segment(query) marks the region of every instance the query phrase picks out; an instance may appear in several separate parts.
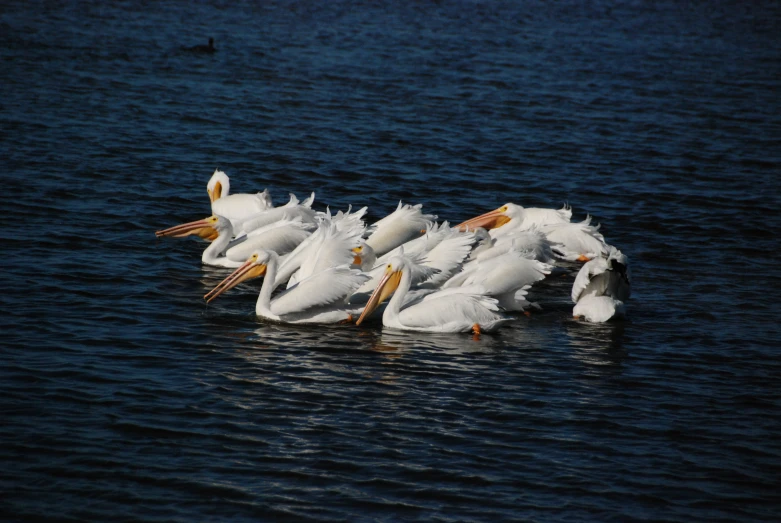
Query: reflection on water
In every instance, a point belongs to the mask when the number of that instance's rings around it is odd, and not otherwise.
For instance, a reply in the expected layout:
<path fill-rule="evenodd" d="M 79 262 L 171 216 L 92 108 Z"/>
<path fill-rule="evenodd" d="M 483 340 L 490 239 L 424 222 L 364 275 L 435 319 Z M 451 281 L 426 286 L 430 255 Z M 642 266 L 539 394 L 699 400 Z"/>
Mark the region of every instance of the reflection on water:
<path fill-rule="evenodd" d="M 612 365 L 619 364 L 627 357 L 627 352 L 624 346 L 624 337 L 627 320 L 613 320 L 605 323 L 597 324 L 575 319 L 565 319 L 564 324 L 564 330 L 567 336 L 572 355 L 585 363 L 596 365 Z"/>
<path fill-rule="evenodd" d="M 385 353 L 396 352 L 400 354 L 407 351 L 430 351 L 453 355 L 463 355 L 473 353 L 484 353 L 496 350 L 503 345 L 496 336 L 485 334 L 476 336 L 469 333 L 447 334 L 440 334 L 409 332 L 387 329 L 383 329 L 376 337 L 376 341 L 371 349 Z"/>

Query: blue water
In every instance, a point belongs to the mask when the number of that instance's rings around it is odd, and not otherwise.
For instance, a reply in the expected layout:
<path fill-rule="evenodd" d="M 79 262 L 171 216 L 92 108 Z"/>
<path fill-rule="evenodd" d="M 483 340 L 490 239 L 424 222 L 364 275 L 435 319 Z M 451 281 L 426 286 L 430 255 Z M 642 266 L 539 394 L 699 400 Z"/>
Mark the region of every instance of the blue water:
<path fill-rule="evenodd" d="M 272 520 L 777 521 L 781 516 L 781 404 L 777 270 L 781 160 L 781 10 L 776 2 L 707 2 L 226 2 L 215 6 L 173 1 L 156 3 L 4 2 L 0 9 L 0 139 L 2 155 L 0 310 L 0 517 L 12 521 L 253 521 Z M 533 296 L 544 308 L 491 336 L 442 336 L 385 332 L 379 324 L 306 328 L 263 324 L 253 315 L 258 286 L 247 284 L 206 307 L 201 296 L 228 273 L 199 265 L 199 241 L 156 241 L 153 231 L 209 215 L 206 181 L 217 166 L 228 173 L 237 193 L 269 188 L 276 202 L 315 191 L 317 210 L 368 205 L 371 222 L 392 211 L 400 199 L 456 223 L 509 201 L 528 206 L 572 206 L 577 220 L 592 215 L 608 241 L 629 256 L 634 284 L 626 321 L 591 326 L 571 319 L 572 270 L 536 285 Z M 211 55 L 188 52 L 183 47 L 206 43 L 211 35 L 219 51 Z"/>

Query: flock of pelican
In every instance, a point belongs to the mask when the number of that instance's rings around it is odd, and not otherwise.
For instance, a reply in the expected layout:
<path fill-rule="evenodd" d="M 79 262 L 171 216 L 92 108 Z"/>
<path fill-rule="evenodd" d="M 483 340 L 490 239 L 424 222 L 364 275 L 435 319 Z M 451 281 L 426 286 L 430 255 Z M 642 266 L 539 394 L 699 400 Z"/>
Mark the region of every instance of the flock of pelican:
<path fill-rule="evenodd" d="M 422 205 L 399 204 L 395 211 L 368 227 L 363 220 L 368 208 L 335 213 L 313 211 L 314 194 L 302 201 L 291 194 L 288 203 L 274 208 L 268 190 L 255 194 L 230 194 L 230 180 L 224 172 L 216 170 L 207 184 L 212 216 L 156 232 L 156 237 L 198 236 L 211 243 L 202 253 L 202 264 L 236 269 L 204 297 L 207 303 L 246 280 L 263 277 L 255 313 L 264 319 L 284 323 L 348 323 L 360 324 L 381 308 L 383 327 L 421 332 L 491 332 L 513 320 L 511 313 L 540 307 L 526 299 L 529 288 L 549 275 L 558 261 L 583 262 L 572 287 L 573 317 L 599 323 L 623 315 L 631 291 L 627 257 L 607 243 L 589 219 L 571 223 L 572 209 L 525 208 L 512 203 L 453 226 L 421 211 Z"/>

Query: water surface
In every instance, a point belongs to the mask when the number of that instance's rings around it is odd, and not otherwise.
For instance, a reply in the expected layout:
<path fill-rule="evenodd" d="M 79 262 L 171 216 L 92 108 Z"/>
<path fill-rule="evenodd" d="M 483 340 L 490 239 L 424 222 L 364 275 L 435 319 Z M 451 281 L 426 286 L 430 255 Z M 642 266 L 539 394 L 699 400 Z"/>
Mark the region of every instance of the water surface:
<path fill-rule="evenodd" d="M 211 6 L 173 1 L 149 4 L 130 1 L 115 4 L 6 2 L 0 12 L 0 125 L 4 166 L 1 222 L 4 258 L 0 357 L 0 514 L 6 519 L 190 521 L 324 520 L 777 521 L 781 462 L 776 267 L 781 141 L 781 13 L 774 3 L 510 2 L 233 2 Z M 609 241 L 629 256 L 634 279 L 627 320 L 595 326 L 572 320 L 569 298 L 575 268 L 534 288 L 543 310 L 495 334 L 479 337 L 384 332 L 378 320 L 364 326 L 291 327 L 263 324 L 253 314 L 257 286 L 247 284 L 207 307 L 201 298 L 227 271 L 201 267 L 199 241 L 155 241 L 153 231 L 209 215 L 206 181 L 217 166 L 229 174 L 238 193 L 269 188 L 276 202 L 316 191 L 316 209 L 368 205 L 370 221 L 383 217 L 403 199 L 454 223 L 512 201 L 526 206 L 573 207 L 575 220 L 591 215 Z M 204 56 L 181 49 L 214 38 L 219 52 Z"/>

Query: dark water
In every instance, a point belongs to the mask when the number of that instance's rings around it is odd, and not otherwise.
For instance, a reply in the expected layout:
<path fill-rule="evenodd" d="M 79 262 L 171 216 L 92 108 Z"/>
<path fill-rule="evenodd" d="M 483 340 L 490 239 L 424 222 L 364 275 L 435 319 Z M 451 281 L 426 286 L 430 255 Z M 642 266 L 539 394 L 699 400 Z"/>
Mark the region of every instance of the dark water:
<path fill-rule="evenodd" d="M 3 156 L 0 387 L 0 514 L 5 519 L 191 521 L 323 520 L 772 521 L 781 518 L 781 404 L 777 265 L 781 166 L 781 8 L 774 2 L 230 2 L 209 6 L 181 2 L 67 3 L 23 1 L 0 5 L 0 140 Z M 262 324 L 253 316 L 256 287 L 247 285 L 206 308 L 200 296 L 227 273 L 199 266 L 200 242 L 154 240 L 154 230 L 209 215 L 205 184 L 216 166 L 228 172 L 238 193 L 269 188 L 277 202 L 316 190 L 318 209 L 368 204 L 372 220 L 389 213 L 402 198 L 455 223 L 510 201 L 529 206 L 572 205 L 578 220 L 592 214 L 608 240 L 629 255 L 634 278 L 626 322 L 587 325 L 570 320 L 572 274 L 544 281 L 533 293 L 545 309 L 492 336 L 440 336 L 383 332 L 379 323 L 356 327 L 292 328 Z M 211 56 L 183 52 L 181 46 L 205 43 L 211 35 L 220 51 Z"/>

